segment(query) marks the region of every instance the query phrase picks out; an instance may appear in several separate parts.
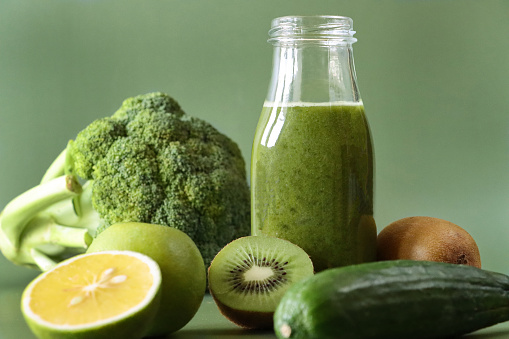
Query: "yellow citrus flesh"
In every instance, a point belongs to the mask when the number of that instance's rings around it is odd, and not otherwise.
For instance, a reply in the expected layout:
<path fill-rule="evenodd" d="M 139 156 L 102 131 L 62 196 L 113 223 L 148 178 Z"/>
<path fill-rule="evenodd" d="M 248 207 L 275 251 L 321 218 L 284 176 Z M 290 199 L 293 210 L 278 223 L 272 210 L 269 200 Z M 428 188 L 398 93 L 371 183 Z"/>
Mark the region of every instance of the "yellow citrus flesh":
<path fill-rule="evenodd" d="M 48 327 L 73 330 L 99 326 L 118 321 L 135 313 L 147 306 L 155 297 L 160 287 L 161 279 L 158 265 L 150 258 L 135 252 L 121 251 L 110 251 L 78 256 L 63 262 L 52 270 L 41 275 L 28 286 L 23 297 L 22 305 L 25 316 Z"/>
<path fill-rule="evenodd" d="M 150 257 L 158 263 L 162 273 L 161 300 L 159 309 L 154 321 L 154 327 L 147 333 L 151 336 L 158 336 L 170 334 L 185 326 L 194 317 L 202 302 L 206 288 L 206 272 L 202 256 L 192 239 L 185 233 L 172 227 L 143 223 L 129 222 L 111 225 L 97 236 L 89 247 L 86 253 L 98 253 L 109 250 L 128 250 L 142 253 Z"/>

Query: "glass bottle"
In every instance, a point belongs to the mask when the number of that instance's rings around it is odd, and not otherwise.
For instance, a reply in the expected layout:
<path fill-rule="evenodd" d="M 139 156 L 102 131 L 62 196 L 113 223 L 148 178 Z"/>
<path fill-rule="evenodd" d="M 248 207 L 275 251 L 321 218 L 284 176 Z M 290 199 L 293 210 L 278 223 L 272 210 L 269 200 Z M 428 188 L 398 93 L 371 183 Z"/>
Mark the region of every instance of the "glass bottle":
<path fill-rule="evenodd" d="M 373 217 L 373 188 L 374 164 L 372 143 L 370 131 L 357 85 L 352 45 L 355 41 L 352 18 L 336 16 L 291 16 L 273 19 L 269 35 L 274 49 L 272 75 L 267 95 L 257 127 L 252 150 L 251 175 L 252 219 L 252 235 L 274 236 L 288 240 L 302 247 L 310 256 L 317 272 L 329 268 L 375 260 L 376 253 L 376 226 Z"/>

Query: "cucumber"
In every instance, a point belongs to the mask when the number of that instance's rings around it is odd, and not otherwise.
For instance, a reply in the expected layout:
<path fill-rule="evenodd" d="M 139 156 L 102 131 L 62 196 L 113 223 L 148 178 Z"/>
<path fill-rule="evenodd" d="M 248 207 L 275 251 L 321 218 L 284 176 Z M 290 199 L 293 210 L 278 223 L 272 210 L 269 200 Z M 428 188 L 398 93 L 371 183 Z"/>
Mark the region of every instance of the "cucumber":
<path fill-rule="evenodd" d="M 440 338 L 465 334 L 486 327 L 509 320 L 509 276 L 468 266 L 424 261 L 396 260 L 362 264 L 326 270 L 291 286 L 282 299 L 274 315 L 274 328 L 278 338 L 326 339 L 330 338 L 361 339 L 397 339 Z"/>

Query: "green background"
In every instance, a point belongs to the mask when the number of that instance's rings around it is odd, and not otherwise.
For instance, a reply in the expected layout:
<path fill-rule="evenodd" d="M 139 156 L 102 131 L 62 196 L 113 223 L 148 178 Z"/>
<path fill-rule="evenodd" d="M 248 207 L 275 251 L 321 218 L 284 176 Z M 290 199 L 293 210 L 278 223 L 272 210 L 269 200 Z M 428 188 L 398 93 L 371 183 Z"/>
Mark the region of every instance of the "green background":
<path fill-rule="evenodd" d="M 277 16 L 323 14 L 352 16 L 359 41 L 354 47 L 358 81 L 373 133 L 376 156 L 376 195 L 375 216 L 379 230 L 392 221 L 408 216 L 425 215 L 443 218 L 462 226 L 475 238 L 480 248 L 484 268 L 509 274 L 509 113 L 509 1 L 355 0 L 101 0 L 0 0 L 0 209 L 13 197 L 38 183 L 47 166 L 75 134 L 93 120 L 113 113 L 125 98 L 153 91 L 164 91 L 176 98 L 188 113 L 205 119 L 238 142 L 249 165 L 252 138 L 266 93 L 271 69 L 272 47 L 266 42 L 270 21 Z M 38 272 L 13 265 L 0 255 L 0 338 L 5 339 L 31 337 L 18 308 L 21 290 Z M 208 296 L 198 315 L 177 337 L 233 337 L 244 334 L 220 316 Z M 508 332 L 495 326 L 487 337 L 479 333 L 472 338 L 504 338 Z M 270 333 L 250 337 L 273 337 Z"/>
<path fill-rule="evenodd" d="M 272 47 L 266 41 L 271 18 L 286 15 L 332 14 L 352 17 L 359 42 L 353 45 L 358 81 L 374 137 L 376 157 L 376 199 L 375 216 L 379 230 L 392 221 L 408 216 L 425 215 L 443 218 L 462 226 L 476 239 L 480 248 L 484 268 L 509 273 L 508 247 L 509 239 L 509 94 L 509 1 L 446 1 L 204 0 L 82 1 L 70 0 L 0 0 L 0 206 L 37 183 L 51 161 L 75 134 L 93 120 L 113 113 L 124 98 L 152 91 L 164 91 L 176 98 L 187 113 L 207 120 L 239 143 L 248 164 L 253 135 L 266 93 L 271 69 Z M 25 285 L 37 272 L 16 266 L 0 258 L 0 287 Z"/>

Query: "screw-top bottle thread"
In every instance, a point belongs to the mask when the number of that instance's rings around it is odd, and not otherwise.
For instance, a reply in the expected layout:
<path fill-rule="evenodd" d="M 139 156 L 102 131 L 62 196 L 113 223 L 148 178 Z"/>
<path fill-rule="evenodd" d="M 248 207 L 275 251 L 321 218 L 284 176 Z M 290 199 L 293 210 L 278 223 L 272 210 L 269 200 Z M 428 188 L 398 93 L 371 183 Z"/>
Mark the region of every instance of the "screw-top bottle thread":
<path fill-rule="evenodd" d="M 339 44 L 350 44 L 354 43 L 358 40 L 352 36 L 356 33 L 353 29 L 353 21 L 351 18 L 342 16 L 286 16 L 277 18 L 273 20 L 269 32 L 269 42 L 275 45 L 300 42 L 307 43 L 314 43 L 330 45 Z"/>

